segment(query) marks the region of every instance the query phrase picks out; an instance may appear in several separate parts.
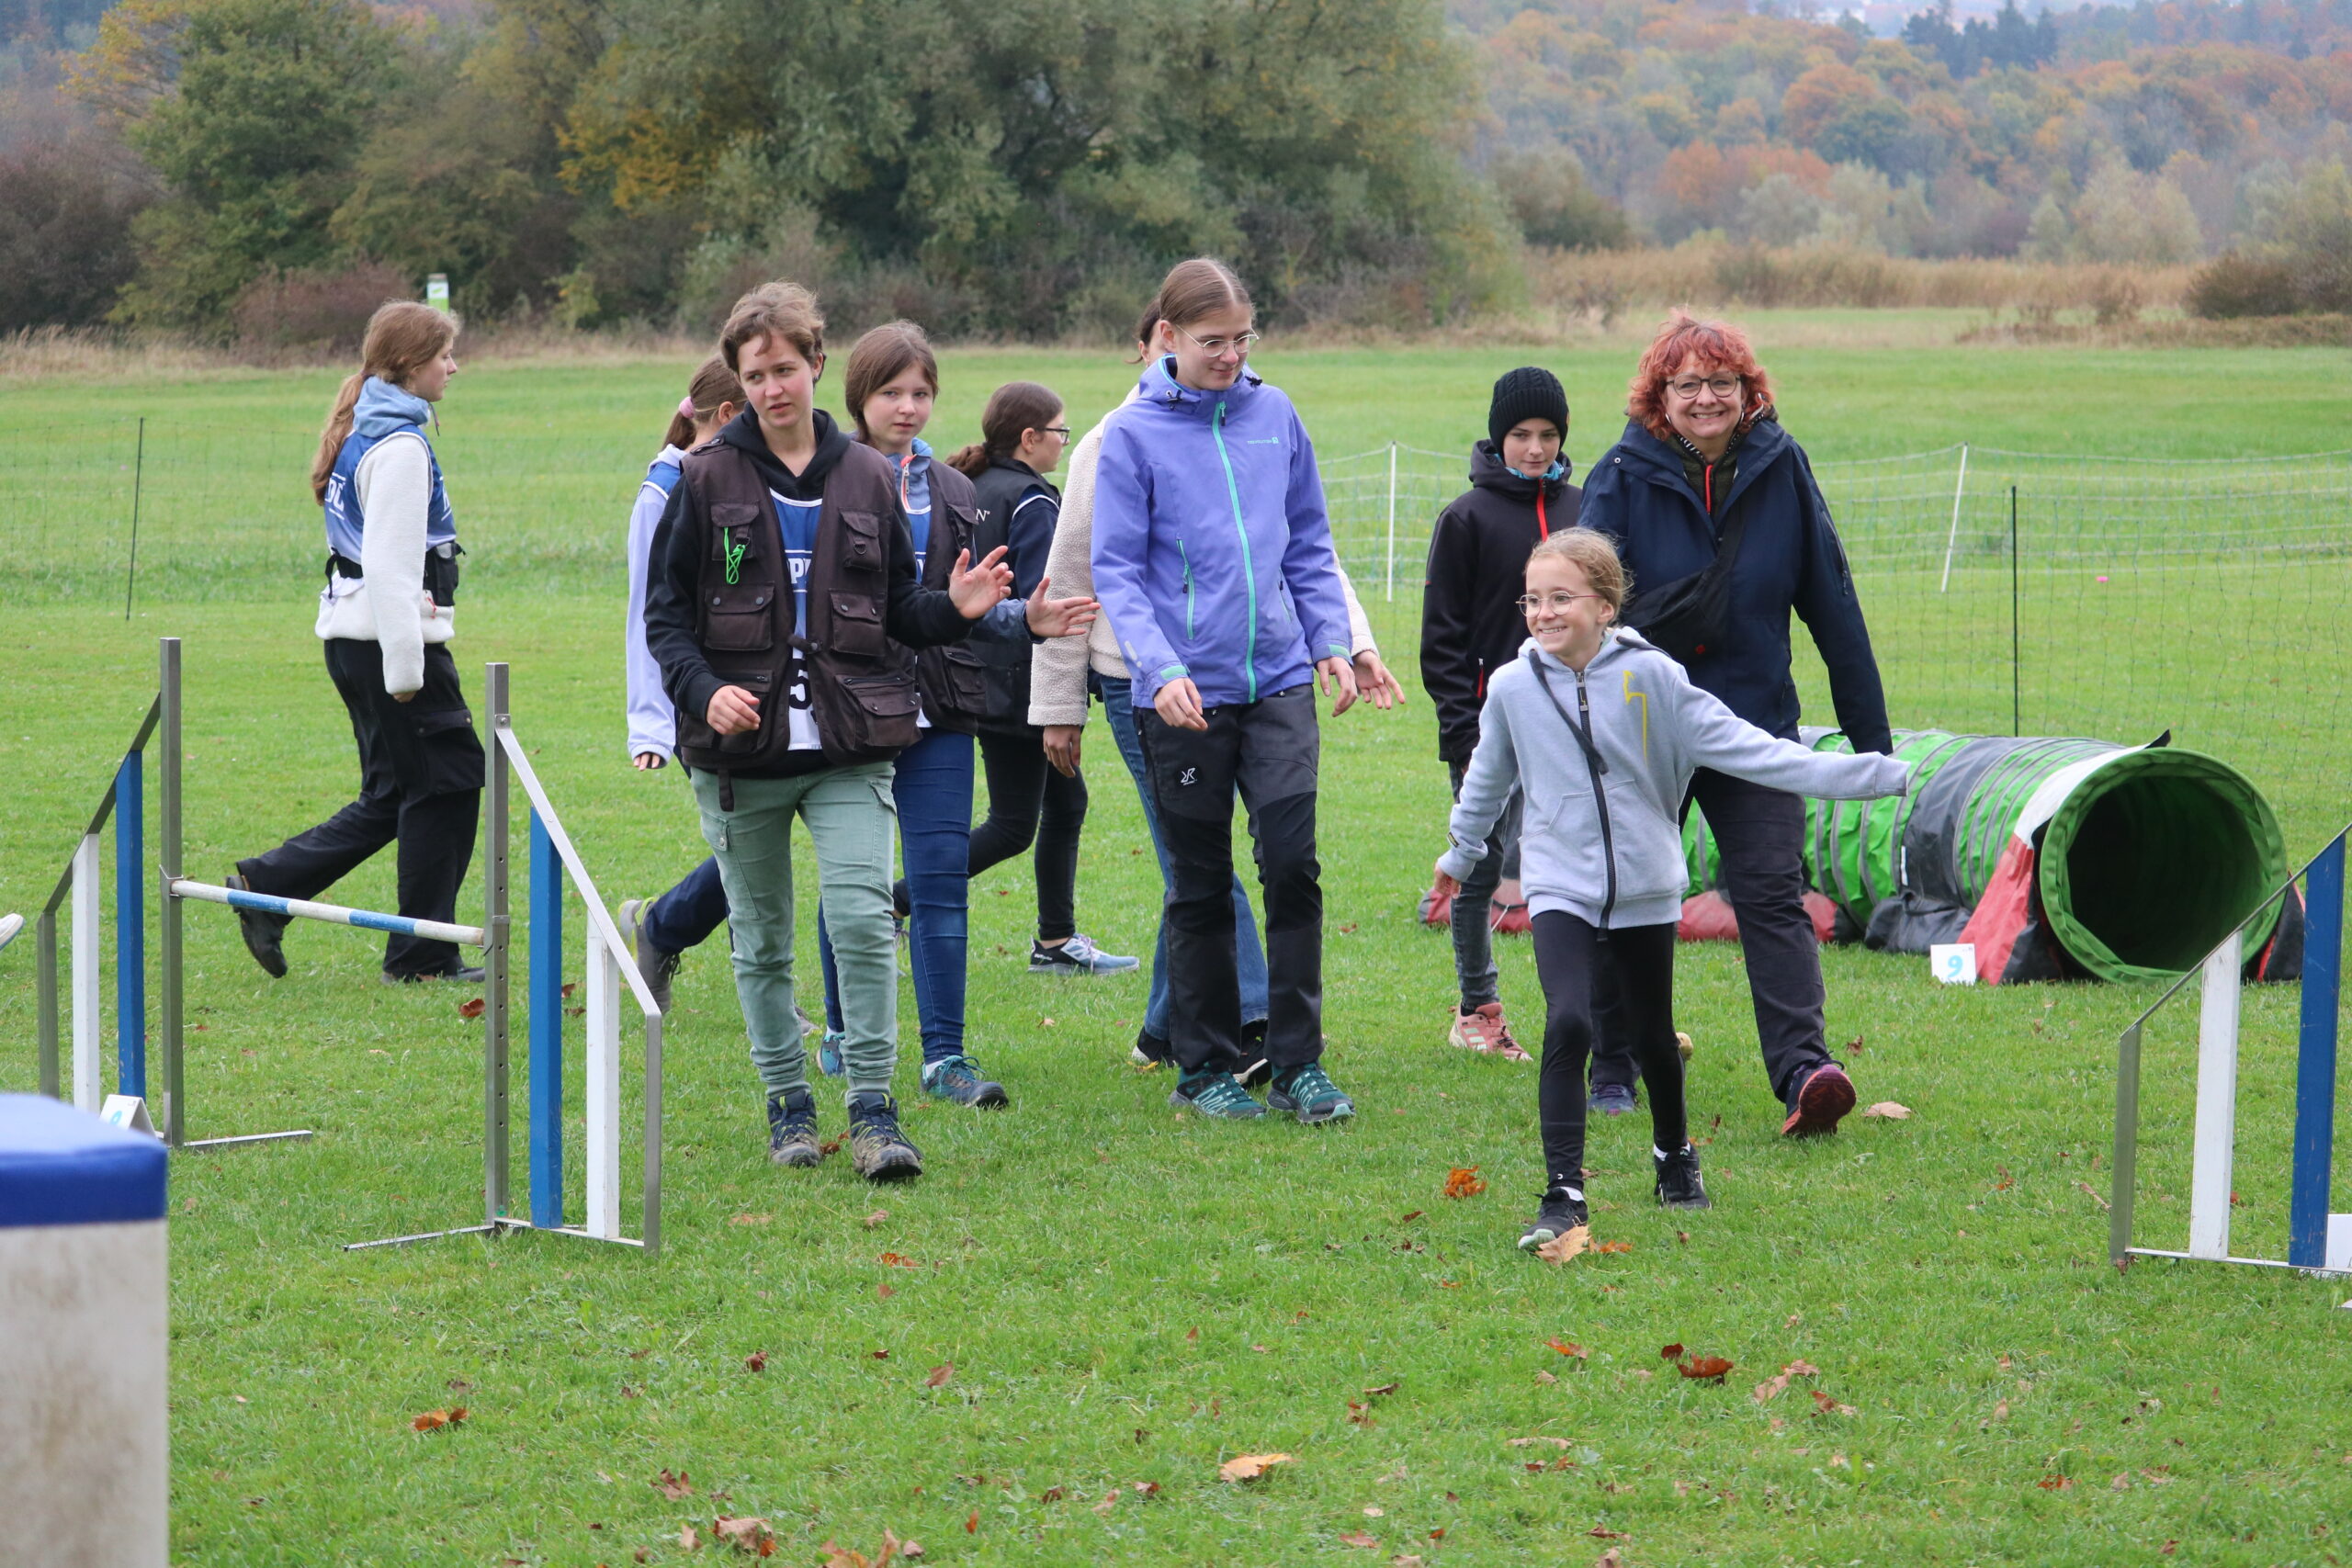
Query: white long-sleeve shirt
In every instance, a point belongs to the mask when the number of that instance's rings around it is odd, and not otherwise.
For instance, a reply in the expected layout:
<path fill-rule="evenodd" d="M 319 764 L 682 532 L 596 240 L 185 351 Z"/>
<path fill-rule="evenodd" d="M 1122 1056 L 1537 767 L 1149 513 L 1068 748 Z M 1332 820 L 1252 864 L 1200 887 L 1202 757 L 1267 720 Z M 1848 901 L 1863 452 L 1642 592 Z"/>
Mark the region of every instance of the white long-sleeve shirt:
<path fill-rule="evenodd" d="M 666 445 L 647 471 L 630 514 L 628 536 L 628 602 L 625 638 L 628 749 L 629 757 L 650 752 L 667 759 L 675 746 L 675 711 L 663 687 L 661 668 L 648 648 L 644 615 L 651 544 L 671 493 L 655 477 L 662 465 L 676 466 L 684 455 L 682 449 Z"/>
<path fill-rule="evenodd" d="M 449 641 L 454 632 L 454 606 L 435 605 L 424 590 L 423 579 L 432 476 L 430 450 L 423 435 L 402 433 L 381 439 L 358 464 L 355 481 L 364 523 L 360 580 L 330 575 L 322 591 L 314 632 L 321 639 L 342 638 L 376 641 L 381 649 L 385 687 L 392 694 L 413 693 L 424 684 L 424 645 Z"/>

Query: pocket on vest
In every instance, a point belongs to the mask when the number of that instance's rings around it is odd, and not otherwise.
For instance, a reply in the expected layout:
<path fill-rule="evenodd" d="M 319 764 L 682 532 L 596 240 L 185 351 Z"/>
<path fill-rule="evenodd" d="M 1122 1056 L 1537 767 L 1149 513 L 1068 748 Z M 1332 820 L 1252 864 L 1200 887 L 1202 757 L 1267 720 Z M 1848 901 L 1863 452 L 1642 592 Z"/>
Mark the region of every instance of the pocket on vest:
<path fill-rule="evenodd" d="M 895 752 L 913 745 L 921 735 L 915 719 L 919 707 L 919 694 L 910 672 L 900 671 L 865 675 L 844 675 L 815 679 L 813 694 L 820 731 L 829 756 L 854 757 Z"/>
<path fill-rule="evenodd" d="M 845 510 L 839 514 L 842 525 L 841 568 L 844 572 L 863 572 L 879 576 L 884 567 L 883 538 L 884 517 L 876 513 Z"/>
<path fill-rule="evenodd" d="M 703 640 L 706 648 L 716 652 L 765 652 L 775 647 L 774 607 L 775 590 L 765 585 L 720 591 L 711 595 L 707 610 Z"/>
<path fill-rule="evenodd" d="M 878 658 L 886 651 L 887 638 L 880 604 L 872 594 L 834 592 L 828 599 L 831 620 L 831 639 L 834 651 L 864 658 Z"/>

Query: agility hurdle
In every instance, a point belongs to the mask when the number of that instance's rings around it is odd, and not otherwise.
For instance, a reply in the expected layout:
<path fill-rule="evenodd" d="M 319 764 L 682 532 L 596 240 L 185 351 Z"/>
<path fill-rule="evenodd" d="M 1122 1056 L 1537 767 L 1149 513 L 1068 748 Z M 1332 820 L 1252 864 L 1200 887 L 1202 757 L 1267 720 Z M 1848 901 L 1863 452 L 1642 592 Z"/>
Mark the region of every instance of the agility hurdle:
<path fill-rule="evenodd" d="M 2132 1257 L 2217 1261 L 2333 1273 L 2352 1272 L 2352 1213 L 2330 1213 L 2335 1121 L 2347 828 L 2313 856 L 2208 953 L 2199 970 L 2202 987 L 2188 1247 L 2181 1251 L 2132 1246 L 2143 1027 L 2189 982 L 2189 974 L 2178 979 L 2121 1033 L 2118 1049 L 2118 1087 L 2110 1206 L 2109 1258 L 2120 1267 Z M 2299 881 L 2304 883 L 2305 918 L 2288 1251 L 2284 1260 L 2235 1256 L 2229 1251 L 2244 937 Z"/>
<path fill-rule="evenodd" d="M 96 1113 L 104 1100 L 103 1049 L 102 832 L 111 818 L 115 828 L 114 937 L 117 1002 L 117 1093 L 146 1099 L 146 1058 L 143 754 L 159 726 L 163 706 L 160 692 L 151 703 L 36 922 L 40 1093 L 63 1099 L 60 1057 L 59 914 L 70 905 L 71 1100 L 77 1108 Z"/>

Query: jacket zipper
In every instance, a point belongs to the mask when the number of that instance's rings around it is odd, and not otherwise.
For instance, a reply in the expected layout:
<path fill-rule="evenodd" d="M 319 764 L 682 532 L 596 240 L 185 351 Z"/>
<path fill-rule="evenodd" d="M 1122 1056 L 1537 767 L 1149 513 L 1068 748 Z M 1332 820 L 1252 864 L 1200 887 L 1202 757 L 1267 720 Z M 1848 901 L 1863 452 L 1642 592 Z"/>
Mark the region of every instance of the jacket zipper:
<path fill-rule="evenodd" d="M 1185 626 L 1188 642 L 1194 637 L 1195 585 L 1189 561 L 1188 552 L 1182 541 L 1179 539 L 1178 544 L 1182 568 L 1186 613 Z"/>
<path fill-rule="evenodd" d="M 1255 665 L 1255 637 L 1257 613 L 1254 573 L 1250 546 L 1236 479 L 1221 430 L 1227 406 L 1221 399 L 1213 412 L 1212 434 L 1225 475 L 1232 513 L 1239 541 L 1248 614 L 1247 629 L 1245 635 L 1245 668 L 1249 701 L 1254 703 L 1258 698 Z"/>
<path fill-rule="evenodd" d="M 1585 671 L 1576 671 L 1580 726 L 1588 744 L 1583 748 L 1595 796 L 1606 869 L 1605 895 L 1600 913 L 1598 940 L 1606 941 L 1617 891 L 1617 874 L 1614 863 L 1612 830 L 1603 781 L 1591 739 L 1592 730 Z"/>

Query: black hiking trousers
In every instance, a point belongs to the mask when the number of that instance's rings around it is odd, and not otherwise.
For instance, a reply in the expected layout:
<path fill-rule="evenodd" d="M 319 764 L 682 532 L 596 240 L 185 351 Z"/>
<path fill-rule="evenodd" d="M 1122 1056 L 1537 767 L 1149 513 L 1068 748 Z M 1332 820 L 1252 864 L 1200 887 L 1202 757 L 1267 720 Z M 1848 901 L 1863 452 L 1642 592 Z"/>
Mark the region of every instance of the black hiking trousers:
<path fill-rule="evenodd" d="M 1278 1079 L 1289 1069 L 1318 1062 L 1322 1053 L 1322 899 L 1315 840 L 1319 742 L 1312 685 L 1302 683 L 1250 703 L 1205 707 L 1205 731 L 1170 727 L 1151 707 L 1137 705 L 1135 719 L 1170 866 L 1165 908 L 1170 1038 L 1175 1058 L 1186 1073 L 1235 1067 L 1240 1057 L 1241 1015 L 1236 941 L 1232 827 L 1237 795 L 1247 811 L 1263 896 L 1265 946 L 1269 976 L 1266 1056 Z"/>
<path fill-rule="evenodd" d="M 397 840 L 397 913 L 413 919 L 456 924 L 456 898 L 470 863 L 485 773 L 485 757 L 459 686 L 455 660 L 445 644 L 425 645 L 424 683 L 411 701 L 401 704 L 384 690 L 381 649 L 372 640 L 335 638 L 324 642 L 327 670 L 349 714 L 362 772 L 360 796 L 325 821 L 236 867 L 254 891 L 311 901 L 388 845 Z M 461 967 L 460 950 L 453 943 L 393 933 L 387 941 L 382 968 L 392 976 L 447 975 Z"/>

